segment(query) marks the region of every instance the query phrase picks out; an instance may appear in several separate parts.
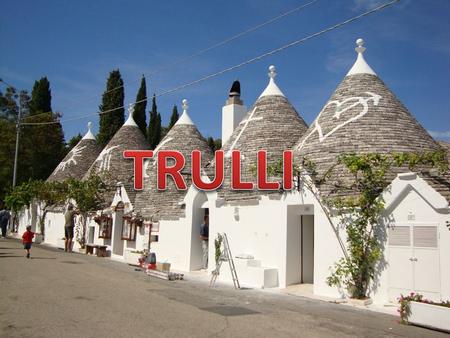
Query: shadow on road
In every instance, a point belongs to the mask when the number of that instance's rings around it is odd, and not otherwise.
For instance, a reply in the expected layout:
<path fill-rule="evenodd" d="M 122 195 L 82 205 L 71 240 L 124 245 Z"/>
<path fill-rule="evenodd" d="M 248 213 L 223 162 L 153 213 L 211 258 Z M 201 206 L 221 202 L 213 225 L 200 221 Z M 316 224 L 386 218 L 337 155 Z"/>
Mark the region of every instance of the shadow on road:
<path fill-rule="evenodd" d="M 0 256 L 0 258 L 11 258 L 16 257 L 23 258 L 26 256 L 11 255 L 3 255 L 5 256 Z"/>
<path fill-rule="evenodd" d="M 53 260 L 57 258 L 54 257 L 29 257 L 34 260 L 35 259 L 53 259 Z"/>

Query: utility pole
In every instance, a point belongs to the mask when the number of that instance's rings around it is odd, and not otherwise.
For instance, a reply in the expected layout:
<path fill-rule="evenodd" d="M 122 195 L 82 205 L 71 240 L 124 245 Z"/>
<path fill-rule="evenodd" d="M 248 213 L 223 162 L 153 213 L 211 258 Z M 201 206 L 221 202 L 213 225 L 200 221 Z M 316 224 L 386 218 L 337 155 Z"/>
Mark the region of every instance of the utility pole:
<path fill-rule="evenodd" d="M 21 111 L 21 97 L 19 92 L 19 107 L 18 116 L 16 124 L 16 136 L 15 155 L 14 161 L 13 176 L 13 181 L 12 185 L 14 188 L 16 184 L 17 172 L 17 167 L 18 157 L 19 145 L 20 131 Z"/>

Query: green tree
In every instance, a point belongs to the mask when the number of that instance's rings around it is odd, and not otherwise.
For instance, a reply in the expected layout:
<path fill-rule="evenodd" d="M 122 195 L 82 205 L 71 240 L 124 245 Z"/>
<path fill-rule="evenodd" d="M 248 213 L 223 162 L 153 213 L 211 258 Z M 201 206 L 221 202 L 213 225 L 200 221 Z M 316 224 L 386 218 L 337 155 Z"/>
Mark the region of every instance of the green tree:
<path fill-rule="evenodd" d="M 169 130 L 174 126 L 177 121 L 178 121 L 179 117 L 178 109 L 176 105 L 174 105 L 172 110 L 172 114 L 170 118 L 170 122 L 168 127 L 166 128 Z"/>
<path fill-rule="evenodd" d="M 13 87 L 7 87 L 5 94 L 0 91 L 0 200 L 4 199 L 5 194 L 12 185 L 13 170 L 15 150 L 16 134 L 16 123 L 19 109 L 18 104 L 20 99 L 21 105 L 22 116 L 28 116 L 28 107 L 29 97 L 26 91 L 20 91 L 19 95 Z M 18 156 L 19 163 L 17 171 L 17 185 L 27 180 L 30 175 L 30 161 L 25 152 L 24 142 L 20 142 Z"/>
<path fill-rule="evenodd" d="M 82 248 L 84 248 L 86 241 L 86 225 L 88 212 L 97 210 L 102 208 L 102 203 L 104 202 L 102 195 L 106 190 L 106 186 L 100 176 L 92 175 L 83 181 L 72 179 L 67 180 L 68 189 L 67 198 L 75 200 L 77 207 L 82 217 L 82 228 L 76 230 L 76 239 Z"/>
<path fill-rule="evenodd" d="M 161 115 L 158 113 L 157 108 L 156 99 L 155 95 L 153 95 L 152 102 L 152 109 L 150 112 L 150 117 L 148 130 L 148 134 L 147 134 L 151 149 L 155 149 L 158 144 L 161 140 L 162 134 Z"/>
<path fill-rule="evenodd" d="M 144 135 L 145 136 L 147 135 L 146 112 L 147 100 L 146 81 L 144 76 L 142 75 L 141 84 L 136 97 L 136 103 L 134 109 L 133 117 L 136 123 Z"/>
<path fill-rule="evenodd" d="M 43 113 L 47 113 L 52 112 L 51 103 L 51 96 L 50 83 L 46 77 L 43 77 L 39 80 L 35 81 L 32 91 L 31 99 L 30 104 L 30 115 L 35 115 Z"/>
<path fill-rule="evenodd" d="M 99 108 L 100 112 L 105 112 L 100 115 L 99 132 L 97 136 L 97 140 L 101 146 L 105 146 L 114 135 L 122 126 L 124 122 L 124 92 L 123 81 L 119 70 L 114 70 L 110 72 L 108 80 L 107 79 L 106 89 L 102 97 L 102 102 Z"/>
<path fill-rule="evenodd" d="M 14 122 L 8 120 L 4 118 L 0 118 L 0 200 L 3 200 L 6 192 L 10 187 L 12 183 L 13 169 L 14 158 L 15 150 L 15 145 L 16 131 Z"/>
<path fill-rule="evenodd" d="M 23 122 L 32 124 L 23 126 L 20 141 L 24 147 L 22 156 L 29 162 L 30 173 L 29 178 L 46 180 L 59 163 L 65 155 L 65 144 L 63 131 L 61 123 L 59 121 L 62 114 L 51 112 L 51 94 L 49 81 L 45 77 L 35 82 L 31 96 L 30 111 L 29 115 L 24 118 Z M 20 165 L 25 164 L 20 161 Z"/>

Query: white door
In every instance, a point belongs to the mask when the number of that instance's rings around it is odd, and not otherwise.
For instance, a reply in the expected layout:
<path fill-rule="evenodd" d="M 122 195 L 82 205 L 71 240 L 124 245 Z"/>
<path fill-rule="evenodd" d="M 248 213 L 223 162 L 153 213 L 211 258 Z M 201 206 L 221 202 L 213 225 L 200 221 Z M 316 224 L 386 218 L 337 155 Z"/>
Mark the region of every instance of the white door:
<path fill-rule="evenodd" d="M 438 301 L 440 297 L 440 269 L 438 245 L 438 227 L 434 224 L 391 224 L 388 234 L 388 247 L 389 252 L 388 256 L 389 272 L 389 300 L 395 302 L 401 294 L 405 295 L 414 292 L 422 294 L 428 299 Z"/>

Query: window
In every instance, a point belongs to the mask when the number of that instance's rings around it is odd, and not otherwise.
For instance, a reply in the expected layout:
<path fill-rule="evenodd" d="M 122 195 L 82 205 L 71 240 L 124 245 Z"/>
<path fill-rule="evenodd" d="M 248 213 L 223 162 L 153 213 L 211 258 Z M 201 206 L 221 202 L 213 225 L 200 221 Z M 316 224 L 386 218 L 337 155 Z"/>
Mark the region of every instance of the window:
<path fill-rule="evenodd" d="M 124 216 L 123 218 L 122 233 L 121 239 L 124 240 L 135 241 L 136 239 L 137 226 L 141 226 L 142 222 L 140 220 L 134 219 L 133 219 L 129 216 Z"/>
<path fill-rule="evenodd" d="M 99 238 L 107 239 L 111 239 L 112 229 L 112 219 L 110 216 L 102 215 L 98 217 L 97 216 L 94 220 L 99 224 Z"/>

